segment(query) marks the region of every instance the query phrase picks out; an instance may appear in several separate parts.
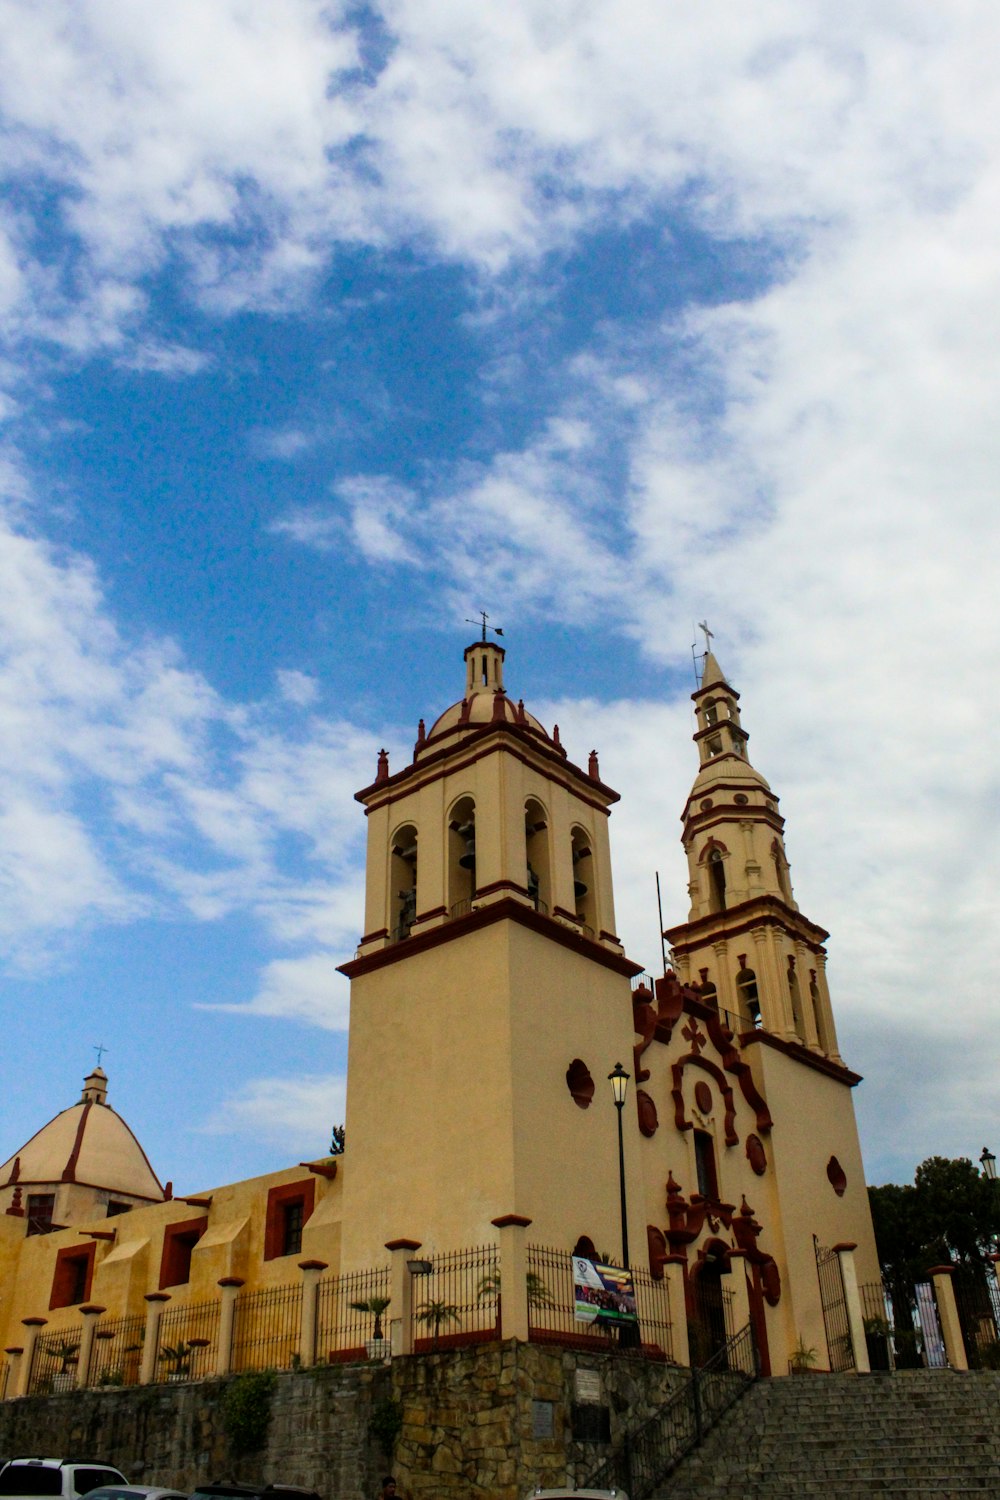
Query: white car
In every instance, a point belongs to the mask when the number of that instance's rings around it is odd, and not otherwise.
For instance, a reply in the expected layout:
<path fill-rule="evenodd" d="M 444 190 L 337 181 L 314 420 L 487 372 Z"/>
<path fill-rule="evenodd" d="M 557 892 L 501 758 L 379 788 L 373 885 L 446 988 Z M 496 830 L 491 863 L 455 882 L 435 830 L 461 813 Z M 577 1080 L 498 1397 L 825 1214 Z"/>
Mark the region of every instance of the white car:
<path fill-rule="evenodd" d="M 565 1488 L 557 1489 L 535 1489 L 528 1495 L 527 1500 L 629 1500 L 627 1493 L 620 1489 L 569 1489 Z"/>

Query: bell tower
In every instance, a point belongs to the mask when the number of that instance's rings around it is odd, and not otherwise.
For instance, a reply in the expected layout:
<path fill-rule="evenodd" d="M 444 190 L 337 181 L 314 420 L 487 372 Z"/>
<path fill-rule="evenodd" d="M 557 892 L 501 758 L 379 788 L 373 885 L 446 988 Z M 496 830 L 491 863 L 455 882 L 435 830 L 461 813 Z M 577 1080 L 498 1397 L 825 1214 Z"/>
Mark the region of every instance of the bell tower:
<path fill-rule="evenodd" d="M 711 650 L 706 655 L 701 683 L 694 695 L 699 769 L 682 814 L 683 842 L 689 864 L 689 921 L 666 932 L 682 982 L 697 986 L 731 1017 L 734 1030 L 758 1028 L 841 1064 L 826 978 L 826 931 L 803 916 L 794 897 L 777 797 L 748 757 L 748 734 L 741 722 L 738 693 L 728 682 Z"/>
<path fill-rule="evenodd" d="M 493 1239 L 492 1219 L 511 1212 L 531 1219 L 539 1241 L 571 1249 L 581 1235 L 612 1248 L 620 1237 L 618 1170 L 609 1111 L 588 1106 L 618 1061 L 628 1061 L 633 1043 L 630 978 L 641 969 L 625 957 L 615 929 L 608 820 L 618 795 L 602 781 L 594 751 L 584 769 L 569 759 L 555 726 L 551 733 L 504 689 L 504 647 L 483 639 L 464 650 L 464 695 L 427 728 L 421 719 L 410 763 L 394 773 L 380 751 L 375 780 L 357 794 L 368 820 L 365 930 L 353 961 L 341 968 L 351 981 L 342 1264 L 354 1268 L 379 1257 L 387 1240 L 408 1236 L 430 1248 L 452 1249 Z M 638 1202 L 635 1234 L 643 1233 Z"/>

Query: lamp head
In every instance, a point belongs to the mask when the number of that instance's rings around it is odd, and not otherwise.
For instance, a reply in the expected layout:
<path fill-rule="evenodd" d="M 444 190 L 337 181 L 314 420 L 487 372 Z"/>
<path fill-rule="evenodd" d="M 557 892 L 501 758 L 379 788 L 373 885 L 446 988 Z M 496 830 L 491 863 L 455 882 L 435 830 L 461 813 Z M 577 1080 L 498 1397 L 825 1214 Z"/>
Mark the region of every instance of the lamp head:
<path fill-rule="evenodd" d="M 607 1076 L 611 1084 L 616 1108 L 621 1109 L 624 1105 L 630 1074 L 624 1070 L 620 1062 L 617 1062 L 612 1072 Z"/>

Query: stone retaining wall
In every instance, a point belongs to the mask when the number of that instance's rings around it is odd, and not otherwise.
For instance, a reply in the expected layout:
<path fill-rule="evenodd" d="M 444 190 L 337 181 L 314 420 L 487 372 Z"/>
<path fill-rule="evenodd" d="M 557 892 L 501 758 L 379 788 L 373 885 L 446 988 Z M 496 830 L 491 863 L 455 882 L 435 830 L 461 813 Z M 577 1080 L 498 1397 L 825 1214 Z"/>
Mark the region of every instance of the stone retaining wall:
<path fill-rule="evenodd" d="M 134 1482 L 192 1489 L 199 1481 L 226 1476 L 299 1484 L 315 1489 L 327 1500 L 372 1500 L 381 1474 L 392 1470 L 413 1500 L 479 1495 L 495 1500 L 521 1500 L 535 1484 L 559 1485 L 583 1475 L 609 1451 L 606 1443 L 573 1432 L 609 1430 L 613 1442 L 626 1419 L 631 1423 L 653 1410 L 687 1376 L 673 1367 L 634 1356 L 573 1351 L 512 1342 L 479 1345 L 397 1360 L 389 1367 L 365 1364 L 322 1366 L 277 1375 L 267 1446 L 257 1454 L 239 1456 L 230 1450 L 222 1422 L 222 1400 L 229 1380 L 77 1392 L 0 1403 L 0 1453 L 99 1458 L 115 1464 Z M 397 1403 L 403 1424 L 390 1461 L 368 1435 L 373 1413 L 385 1402 Z"/>

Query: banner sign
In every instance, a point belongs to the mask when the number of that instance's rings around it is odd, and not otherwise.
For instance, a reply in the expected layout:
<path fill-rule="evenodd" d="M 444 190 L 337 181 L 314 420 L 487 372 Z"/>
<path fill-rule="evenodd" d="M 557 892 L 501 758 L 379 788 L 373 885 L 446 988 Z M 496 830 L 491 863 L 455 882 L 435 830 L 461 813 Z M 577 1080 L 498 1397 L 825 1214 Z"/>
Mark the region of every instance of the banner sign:
<path fill-rule="evenodd" d="M 618 1267 L 600 1264 L 579 1256 L 573 1256 L 574 1280 L 575 1320 L 585 1324 L 610 1326 L 637 1322 L 637 1312 L 631 1271 Z"/>

